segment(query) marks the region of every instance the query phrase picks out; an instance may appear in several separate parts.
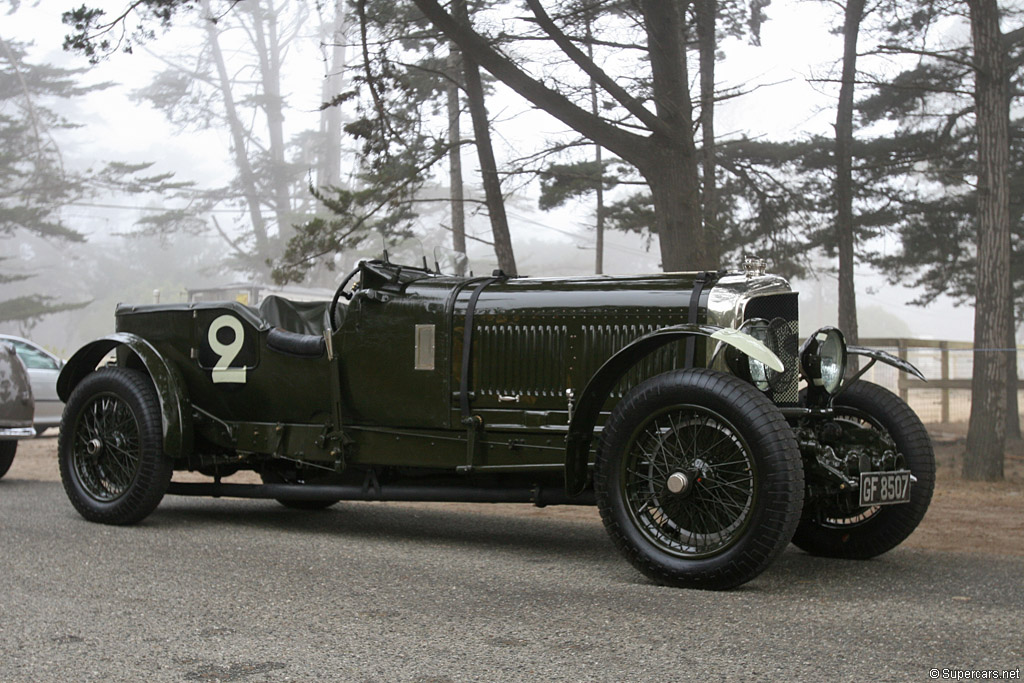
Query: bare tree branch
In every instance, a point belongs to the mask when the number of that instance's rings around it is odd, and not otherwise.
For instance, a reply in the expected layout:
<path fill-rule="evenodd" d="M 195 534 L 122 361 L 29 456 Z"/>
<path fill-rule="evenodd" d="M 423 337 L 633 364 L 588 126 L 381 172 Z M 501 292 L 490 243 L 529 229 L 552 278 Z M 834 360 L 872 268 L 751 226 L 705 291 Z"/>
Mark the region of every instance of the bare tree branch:
<path fill-rule="evenodd" d="M 211 216 L 211 221 L 220 236 L 232 249 L 237 255 L 247 260 L 251 258 L 251 255 L 239 247 L 236 241 L 231 239 L 222 228 L 217 220 L 216 216 Z"/>
<path fill-rule="evenodd" d="M 670 138 L 675 137 L 675 132 L 660 118 L 641 104 L 637 99 L 627 92 L 585 54 L 555 25 L 538 0 L 525 0 L 536 17 L 539 25 L 577 66 L 632 114 L 652 130 Z"/>
<path fill-rule="evenodd" d="M 436 0 L 413 0 L 422 13 L 453 41 L 457 43 L 463 52 L 472 56 L 474 60 L 526 99 L 572 128 L 595 140 L 599 140 L 604 147 L 625 158 L 636 156 L 638 149 L 646 150 L 650 144 L 649 139 L 617 128 L 575 104 L 559 93 L 549 88 L 527 74 L 508 58 L 500 54 L 485 40 L 471 30 L 464 29 Z"/>
<path fill-rule="evenodd" d="M 932 58 L 937 60 L 959 65 L 970 69 L 974 69 L 973 63 L 969 60 L 946 52 L 932 51 L 912 48 L 904 45 L 882 45 L 875 49 L 864 53 L 866 55 L 874 55 L 878 54 L 889 55 L 910 54 Z"/>

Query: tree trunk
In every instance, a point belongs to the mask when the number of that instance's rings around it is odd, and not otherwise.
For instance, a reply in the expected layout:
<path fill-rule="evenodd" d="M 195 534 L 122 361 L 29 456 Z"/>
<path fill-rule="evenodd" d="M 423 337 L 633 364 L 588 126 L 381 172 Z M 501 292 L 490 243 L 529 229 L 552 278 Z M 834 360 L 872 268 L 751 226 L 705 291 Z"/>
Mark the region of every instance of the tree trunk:
<path fill-rule="evenodd" d="M 689 241 L 686 236 L 700 233 L 700 210 L 699 187 L 694 181 L 697 175 L 697 161 L 695 155 L 680 154 L 677 150 L 667 149 L 663 155 L 655 173 L 645 174 L 645 178 L 651 190 L 655 211 L 656 230 L 659 235 L 662 258 L 662 266 L 664 271 L 702 270 L 714 267 L 707 260 L 699 240 Z"/>
<path fill-rule="evenodd" d="M 281 46 L 278 39 L 277 20 L 277 9 L 270 0 L 266 12 L 261 3 L 265 0 L 260 0 L 249 5 L 253 22 L 254 41 L 259 61 L 262 90 L 262 105 L 267 121 L 269 144 L 268 155 L 270 160 L 271 196 L 278 229 L 278 234 L 282 247 L 293 234 L 291 198 L 287 177 L 285 153 L 283 99 L 280 88 L 281 70 Z"/>
<path fill-rule="evenodd" d="M 1010 335 L 1007 307 L 1011 306 L 1009 204 L 1009 82 L 1001 40 L 999 8 L 996 0 L 968 0 L 974 51 L 976 113 L 978 136 L 978 239 L 973 376 L 972 381 L 972 403 L 962 476 L 972 480 L 999 480 L 1003 478 L 1006 428 L 1007 384 L 1009 353 L 1002 351 Z"/>
<path fill-rule="evenodd" d="M 347 16 L 344 0 L 336 0 L 334 4 L 334 16 L 328 30 L 323 32 L 323 40 L 329 48 L 331 57 L 322 86 L 321 102 L 328 102 L 342 91 L 344 84 L 344 74 L 347 64 L 346 46 Z M 339 106 L 326 107 L 321 113 L 320 120 L 321 132 L 324 138 L 324 147 L 318 151 L 317 176 L 318 187 L 339 186 L 341 170 L 342 113 Z"/>
<path fill-rule="evenodd" d="M 1018 384 L 1016 340 L 1016 321 L 1013 301 L 1011 296 L 1007 314 L 1009 319 L 1008 326 L 1009 332 L 1005 348 L 1011 349 L 1008 360 L 1007 379 L 1007 418 L 1006 435 L 1007 439 L 1021 439 L 1021 433 L 1018 394 Z"/>
<path fill-rule="evenodd" d="M 204 23 L 207 34 L 207 38 L 217 73 L 218 84 L 225 104 L 225 113 L 232 142 L 231 146 L 239 176 L 239 181 L 242 193 L 245 198 L 252 226 L 256 244 L 255 261 L 262 264 L 264 260 L 270 258 L 266 226 L 260 207 L 260 197 L 256 182 L 255 174 L 246 153 L 246 132 L 237 112 L 231 87 L 231 82 L 219 42 L 219 37 L 210 6 L 209 0 L 203 0 Z"/>
<path fill-rule="evenodd" d="M 460 65 L 460 59 L 456 44 L 450 43 L 447 64 L 449 79 L 447 84 L 448 134 L 450 147 L 449 156 L 449 173 L 452 243 L 454 251 L 465 254 L 467 250 L 465 228 L 464 191 L 461 158 L 461 127 L 460 123 L 461 109 L 459 94 L 459 86 L 456 80 Z M 456 264 L 457 275 L 465 275 L 465 262 L 459 259 Z"/>
<path fill-rule="evenodd" d="M 472 121 L 486 203 L 488 210 L 499 268 L 508 276 L 513 277 L 518 276 L 503 199 L 490 134 L 490 126 L 487 114 L 479 66 L 470 56 L 462 54 L 467 99 Z M 453 0 L 452 7 L 456 20 L 468 27 L 469 21 L 466 0 Z"/>
<path fill-rule="evenodd" d="M 854 274 L 855 252 L 855 234 L 853 212 L 853 192 L 852 163 L 854 94 L 857 71 L 856 61 L 859 30 L 865 7 L 865 0 L 847 0 L 844 23 L 844 50 L 842 76 L 836 123 L 835 163 L 836 167 L 835 192 L 837 204 L 836 224 L 839 266 L 838 290 L 839 308 L 839 326 L 850 344 L 858 344 L 858 328 Z M 856 357 L 852 357 L 851 367 L 855 367 Z"/>
<path fill-rule="evenodd" d="M 596 143 L 595 148 L 595 159 L 599 172 L 599 177 L 595 188 L 596 192 L 596 235 L 595 248 L 596 252 L 595 261 L 595 274 L 604 274 L 604 257 L 605 209 L 603 187 L 603 168 L 602 149 L 600 145 Z"/>
<path fill-rule="evenodd" d="M 604 274 L 604 245 L 605 215 L 603 185 L 604 170 L 602 148 L 600 144 L 594 144 L 595 161 L 598 171 L 598 177 L 595 187 L 596 214 L 595 219 L 596 236 L 595 243 L 595 274 Z M 592 38 L 592 28 L 593 16 L 587 15 L 585 22 L 585 34 L 588 56 L 592 61 L 594 56 Z M 598 90 L 596 82 L 591 78 L 589 83 L 591 104 L 591 113 L 597 116 L 599 112 Z"/>
<path fill-rule="evenodd" d="M 717 42 L 716 17 L 718 4 L 716 0 L 696 0 L 696 29 L 699 47 L 700 89 L 701 112 L 700 117 L 702 136 L 701 155 L 702 177 L 702 215 L 706 244 L 708 264 L 721 264 L 721 232 L 717 214 L 718 204 L 716 177 L 716 151 L 714 127 L 715 87 L 715 73 Z"/>
<path fill-rule="evenodd" d="M 653 92 L 658 116 L 673 133 L 670 138 L 655 130 L 651 138 L 654 143 L 643 162 L 636 164 L 651 188 L 662 259 L 662 268 L 666 271 L 704 269 L 714 267 L 708 260 L 704 227 L 702 223 L 698 164 L 693 135 L 693 116 L 687 63 L 685 14 L 687 2 L 667 2 L 663 0 L 642 0 L 641 5 L 651 58 Z"/>

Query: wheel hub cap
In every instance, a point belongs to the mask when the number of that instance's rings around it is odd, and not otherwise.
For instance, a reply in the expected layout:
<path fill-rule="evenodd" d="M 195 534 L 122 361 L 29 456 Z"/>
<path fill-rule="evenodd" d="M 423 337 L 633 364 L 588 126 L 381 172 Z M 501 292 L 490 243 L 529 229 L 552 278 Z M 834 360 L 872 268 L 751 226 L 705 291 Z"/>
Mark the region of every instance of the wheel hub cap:
<path fill-rule="evenodd" d="M 99 453 L 102 448 L 102 441 L 97 438 L 93 438 L 86 443 L 86 451 L 89 456 L 95 456 Z"/>
<path fill-rule="evenodd" d="M 670 492 L 677 495 L 685 493 L 689 490 L 691 483 L 690 477 L 685 472 L 675 472 L 667 478 L 667 487 Z"/>

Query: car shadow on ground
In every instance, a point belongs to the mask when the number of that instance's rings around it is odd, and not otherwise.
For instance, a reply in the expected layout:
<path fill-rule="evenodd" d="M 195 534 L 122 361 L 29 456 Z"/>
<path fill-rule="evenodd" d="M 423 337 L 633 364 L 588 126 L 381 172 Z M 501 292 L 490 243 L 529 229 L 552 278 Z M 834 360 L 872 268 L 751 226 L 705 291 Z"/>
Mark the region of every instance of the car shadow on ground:
<path fill-rule="evenodd" d="M 225 524 L 241 528 L 273 529 L 278 531 L 358 538 L 382 538 L 388 541 L 430 544 L 444 543 L 528 550 L 551 547 L 558 554 L 589 554 L 598 546 L 601 553 L 615 552 L 599 520 L 567 520 L 541 514 L 537 508 L 523 504 L 521 511 L 509 510 L 515 506 L 504 505 L 501 512 L 483 512 L 451 503 L 415 504 L 368 502 L 342 502 L 326 510 L 310 511 L 288 509 L 273 501 L 214 500 L 210 499 L 184 500 L 179 497 L 167 497 L 145 523 L 155 526 L 185 527 L 200 524 Z"/>
<path fill-rule="evenodd" d="M 509 552 L 533 562 L 600 564 L 606 573 L 610 565 L 617 567 L 612 582 L 652 587 L 655 583 L 632 568 L 617 552 L 596 514 L 589 518 L 559 519 L 559 510 L 542 510 L 529 506 L 500 505 L 492 511 L 480 511 L 481 505 L 343 502 L 327 510 L 313 512 L 289 510 L 271 501 L 189 500 L 170 496 L 146 522 L 154 526 L 187 528 L 199 524 L 228 525 L 239 528 L 257 528 L 288 533 L 315 534 L 327 538 L 378 539 L 385 543 Z M 941 553 L 899 548 L 870 560 L 848 560 L 814 557 L 790 545 L 759 579 L 734 590 L 744 593 L 791 594 L 795 597 L 833 599 L 836 594 L 865 597 L 864 587 L 869 587 L 870 599 L 902 598 L 918 593 L 924 600 L 935 584 L 962 576 L 963 588 L 958 590 L 965 600 L 983 599 L 985 594 L 972 587 L 972 576 L 979 558 L 974 554 Z M 1024 566 L 1020 558 L 1005 558 L 1008 575 Z M 999 564 L 1003 558 L 985 558 Z M 942 562 L 932 561 L 937 554 L 942 556 Z"/>

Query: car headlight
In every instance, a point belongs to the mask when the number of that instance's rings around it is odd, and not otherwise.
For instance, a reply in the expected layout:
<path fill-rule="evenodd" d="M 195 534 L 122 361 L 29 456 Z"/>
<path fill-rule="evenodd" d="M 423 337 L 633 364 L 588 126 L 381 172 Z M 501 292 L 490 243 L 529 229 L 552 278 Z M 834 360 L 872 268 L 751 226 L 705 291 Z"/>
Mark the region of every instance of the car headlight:
<path fill-rule="evenodd" d="M 804 344 L 800 353 L 800 364 L 803 375 L 811 386 L 823 388 L 828 394 L 834 394 L 840 387 L 845 373 L 847 357 L 845 340 L 841 331 L 833 327 L 823 327 L 810 336 Z"/>

